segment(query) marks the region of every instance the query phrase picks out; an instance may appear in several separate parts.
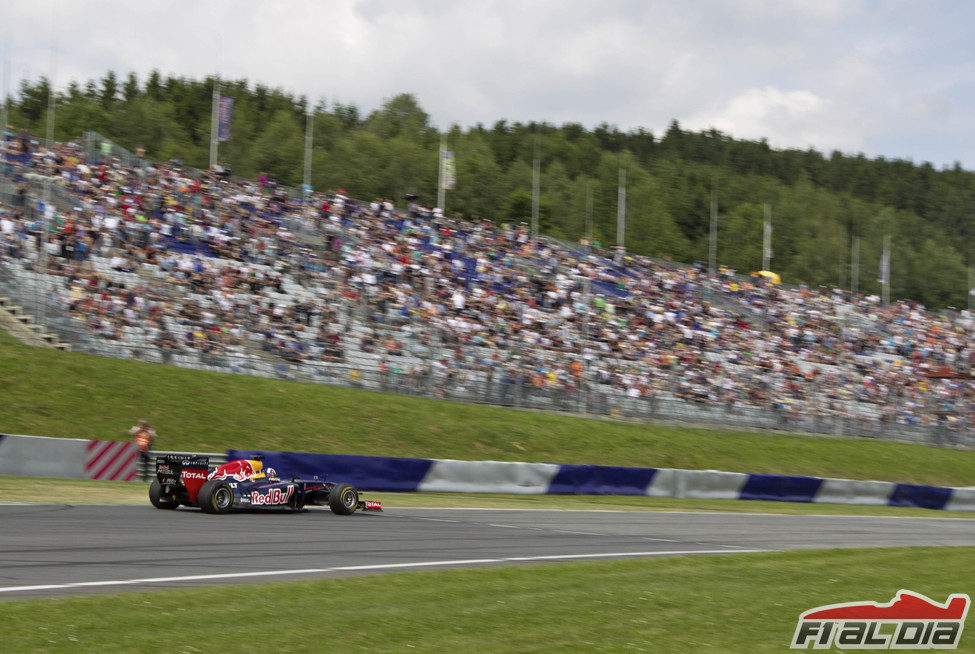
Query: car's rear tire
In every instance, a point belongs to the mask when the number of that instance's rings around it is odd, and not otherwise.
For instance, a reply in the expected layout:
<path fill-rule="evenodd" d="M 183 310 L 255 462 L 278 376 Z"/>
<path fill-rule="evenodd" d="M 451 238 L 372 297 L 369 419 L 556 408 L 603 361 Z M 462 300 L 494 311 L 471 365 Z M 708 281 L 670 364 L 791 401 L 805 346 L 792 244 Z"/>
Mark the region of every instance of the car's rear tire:
<path fill-rule="evenodd" d="M 174 494 L 164 494 L 160 482 L 156 479 L 151 482 L 149 489 L 149 497 L 152 504 L 157 508 L 170 510 L 175 509 L 181 504 Z"/>
<path fill-rule="evenodd" d="M 359 498 L 357 490 L 351 485 L 347 484 L 338 484 L 331 489 L 329 496 L 329 505 L 332 512 L 338 515 L 350 515 L 355 512 L 358 507 Z"/>
<path fill-rule="evenodd" d="M 222 514 L 230 512 L 233 502 L 233 491 L 229 483 L 221 480 L 209 480 L 202 485 L 197 496 L 197 502 L 201 509 L 205 512 L 213 514 Z"/>

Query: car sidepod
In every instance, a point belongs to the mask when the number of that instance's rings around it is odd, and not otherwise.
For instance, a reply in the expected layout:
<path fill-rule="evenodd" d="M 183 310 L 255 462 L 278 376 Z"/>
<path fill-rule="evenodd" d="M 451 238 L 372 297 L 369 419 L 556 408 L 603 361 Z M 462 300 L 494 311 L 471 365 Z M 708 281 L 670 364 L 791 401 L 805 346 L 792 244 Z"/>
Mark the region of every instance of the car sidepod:
<path fill-rule="evenodd" d="M 274 482 L 262 481 L 249 481 L 234 484 L 234 508 L 252 508 L 256 509 L 271 508 L 285 508 L 298 509 L 305 505 L 305 484 L 298 481 L 278 481 Z"/>

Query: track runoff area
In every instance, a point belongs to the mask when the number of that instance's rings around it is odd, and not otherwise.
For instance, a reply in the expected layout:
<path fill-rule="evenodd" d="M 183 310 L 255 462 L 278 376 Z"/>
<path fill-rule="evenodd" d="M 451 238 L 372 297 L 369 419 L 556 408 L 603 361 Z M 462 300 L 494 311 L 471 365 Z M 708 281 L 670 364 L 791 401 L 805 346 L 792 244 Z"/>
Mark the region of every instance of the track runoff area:
<path fill-rule="evenodd" d="M 591 510 L 387 508 L 382 514 L 337 516 L 324 509 L 289 512 L 238 513 L 214 517 L 192 509 L 161 511 L 147 506 L 88 506 L 17 504 L 0 505 L 0 576 L 0 600 L 226 583 L 241 583 L 454 567 L 523 564 L 534 562 L 778 551 L 793 549 L 975 544 L 975 519 L 949 518 L 791 515 L 748 513 L 698 513 Z"/>

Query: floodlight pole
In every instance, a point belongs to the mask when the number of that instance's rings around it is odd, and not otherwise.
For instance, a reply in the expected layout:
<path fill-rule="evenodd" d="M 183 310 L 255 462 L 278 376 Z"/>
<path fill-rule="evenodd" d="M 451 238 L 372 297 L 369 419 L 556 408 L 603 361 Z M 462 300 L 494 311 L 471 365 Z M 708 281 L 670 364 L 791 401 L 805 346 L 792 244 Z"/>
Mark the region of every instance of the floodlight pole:
<path fill-rule="evenodd" d="M 763 247 L 762 270 L 768 271 L 771 270 L 772 247 L 771 246 L 772 233 L 771 214 L 771 209 L 769 204 L 765 202 L 764 209 Z"/>
<path fill-rule="evenodd" d="M 626 167 L 620 166 L 619 170 L 618 193 L 617 237 L 617 245 L 621 252 L 625 246 L 626 214 Z"/>
<path fill-rule="evenodd" d="M 308 198 L 311 191 L 311 178 L 313 134 L 313 114 L 309 111 L 306 115 L 306 130 L 305 141 L 304 164 L 303 187 L 302 196 L 303 204 L 307 204 Z"/>
<path fill-rule="evenodd" d="M 711 199 L 710 206 L 710 226 L 708 280 L 708 293 L 710 294 L 713 284 L 714 277 L 716 273 L 716 260 L 717 242 L 718 220 L 717 193 L 717 181 L 716 177 L 712 177 Z"/>
<path fill-rule="evenodd" d="M 533 240 L 537 240 L 539 233 L 539 183 L 540 173 L 539 142 L 538 135 L 535 133 L 534 142 L 533 173 L 532 184 L 531 232 Z"/>
<path fill-rule="evenodd" d="M 443 213 L 445 208 L 445 194 L 444 163 L 445 141 L 445 135 L 441 133 L 440 138 L 440 142 L 438 154 L 438 165 L 437 206 Z"/>
<path fill-rule="evenodd" d="M 213 87 L 211 117 L 211 131 L 209 161 L 209 167 L 212 171 L 216 167 L 218 155 L 218 131 L 219 109 L 220 86 L 219 77 L 215 75 Z"/>
<path fill-rule="evenodd" d="M 884 244 L 882 257 L 884 262 L 884 268 L 882 278 L 882 300 L 884 307 L 890 304 L 890 280 L 891 276 L 890 272 L 891 268 L 890 255 L 890 233 L 885 233 L 883 242 Z"/>
<path fill-rule="evenodd" d="M 8 113 L 9 84 L 10 78 L 10 62 L 8 57 L 4 61 L 2 92 L 3 96 L 2 107 L 0 107 L 0 127 L 2 127 L 2 151 L 5 154 L 7 150 L 7 135 Z"/>
<path fill-rule="evenodd" d="M 586 223 L 585 230 L 587 245 L 587 254 L 591 254 L 593 246 L 592 222 L 593 216 L 592 181 L 590 178 L 587 182 L 586 207 Z"/>

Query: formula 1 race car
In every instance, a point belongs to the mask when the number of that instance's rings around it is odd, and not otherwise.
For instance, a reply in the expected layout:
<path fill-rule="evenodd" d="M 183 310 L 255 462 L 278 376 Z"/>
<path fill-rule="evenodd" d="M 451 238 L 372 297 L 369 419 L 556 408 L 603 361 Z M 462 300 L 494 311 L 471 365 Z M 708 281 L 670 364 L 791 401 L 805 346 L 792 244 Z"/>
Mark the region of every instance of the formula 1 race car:
<path fill-rule="evenodd" d="M 151 503 L 159 509 L 174 509 L 181 505 L 197 506 L 207 513 L 222 514 L 232 510 L 280 508 L 298 510 L 307 505 L 328 505 L 334 514 L 349 515 L 358 510 L 382 511 L 381 502 L 360 500 L 358 492 L 352 485 L 325 481 L 325 475 L 311 479 L 280 479 L 272 468 L 264 468 L 262 459 L 240 459 L 218 466 L 211 466 L 207 456 L 167 455 L 156 459 L 156 478 L 150 485 L 149 494 Z"/>

